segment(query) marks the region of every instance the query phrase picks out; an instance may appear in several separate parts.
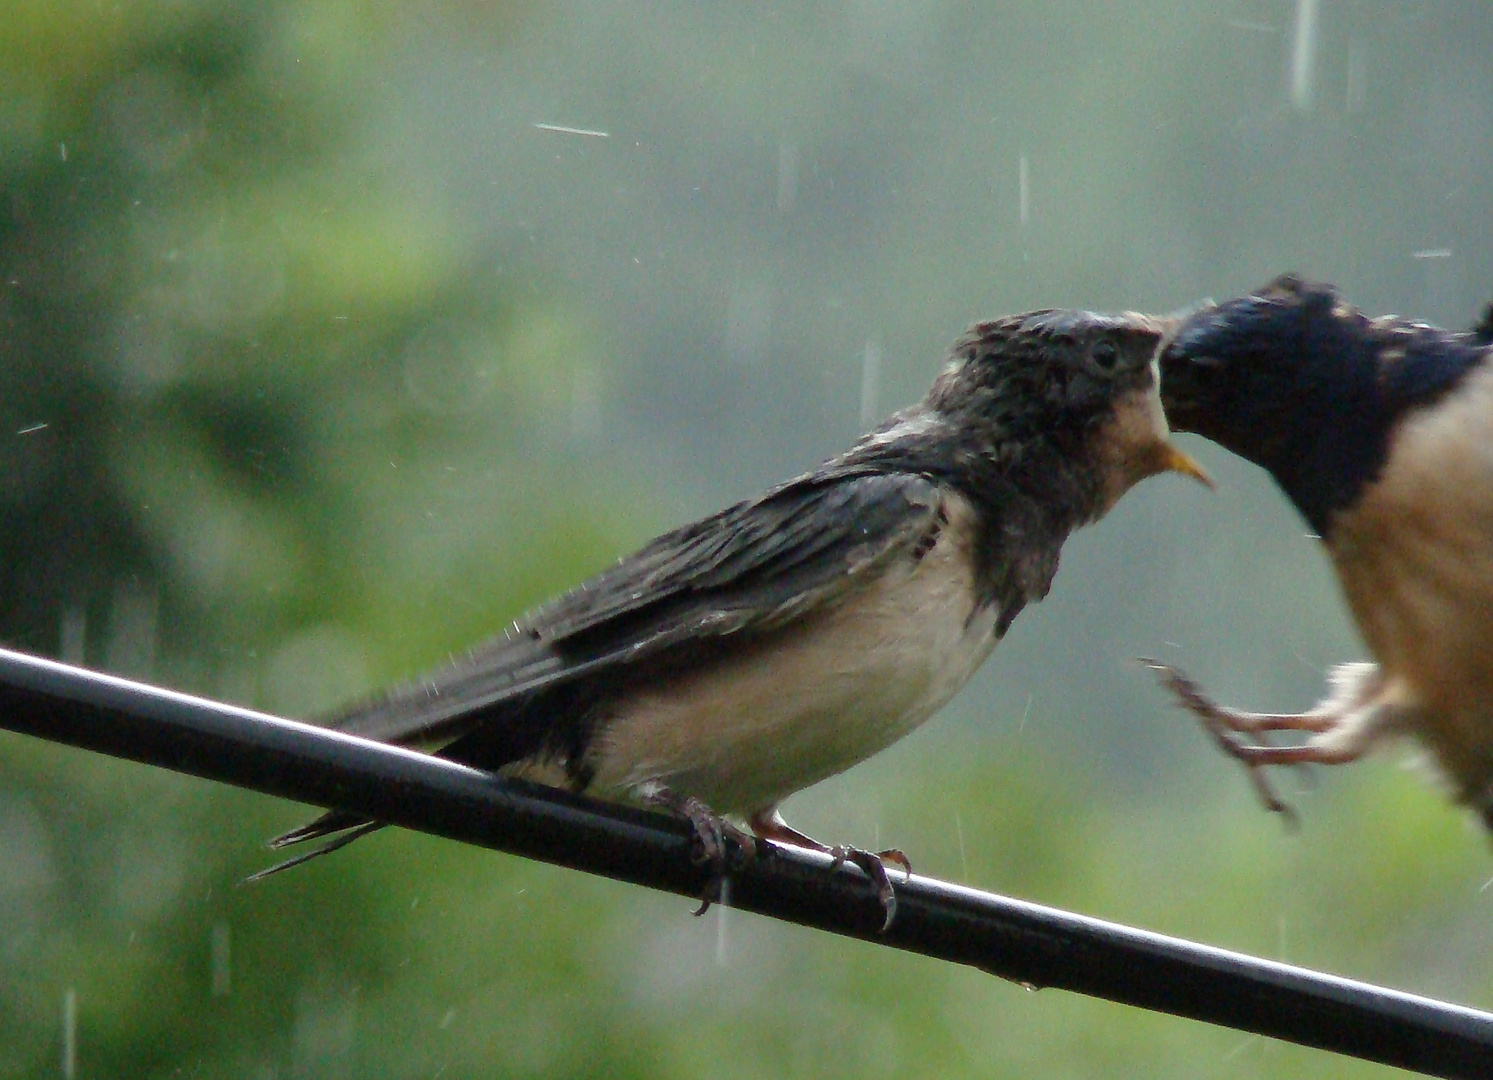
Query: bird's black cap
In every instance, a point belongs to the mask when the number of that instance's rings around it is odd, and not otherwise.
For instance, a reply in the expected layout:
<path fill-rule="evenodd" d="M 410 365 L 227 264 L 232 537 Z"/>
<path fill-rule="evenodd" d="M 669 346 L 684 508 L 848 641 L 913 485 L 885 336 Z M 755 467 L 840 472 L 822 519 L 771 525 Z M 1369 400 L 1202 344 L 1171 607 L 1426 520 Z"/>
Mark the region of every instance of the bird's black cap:
<path fill-rule="evenodd" d="M 1333 286 L 1285 274 L 1252 294 L 1200 309 L 1182 323 L 1161 347 L 1162 396 L 1173 429 L 1202 435 L 1268 470 L 1319 535 L 1329 536 L 1335 514 L 1353 505 L 1382 470 L 1397 423 L 1413 410 L 1434 406 L 1483 358 L 1483 346 L 1473 335 L 1453 333 L 1393 316 L 1371 319 L 1344 301 Z"/>

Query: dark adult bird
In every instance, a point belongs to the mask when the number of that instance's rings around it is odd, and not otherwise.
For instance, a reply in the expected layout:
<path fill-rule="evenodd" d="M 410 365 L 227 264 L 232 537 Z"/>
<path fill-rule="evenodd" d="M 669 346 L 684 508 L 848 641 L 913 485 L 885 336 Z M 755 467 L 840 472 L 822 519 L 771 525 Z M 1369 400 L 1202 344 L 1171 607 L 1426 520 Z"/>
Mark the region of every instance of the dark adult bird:
<path fill-rule="evenodd" d="M 1477 323 L 1471 328 L 1470 333 L 1472 339 L 1476 344 L 1483 345 L 1493 344 L 1493 303 L 1489 303 L 1484 309 Z"/>
<path fill-rule="evenodd" d="M 1199 311 L 1186 320 L 1161 350 L 1163 396 L 1174 428 L 1200 434 L 1266 469 L 1321 539 L 1373 662 L 1340 665 L 1329 675 L 1330 695 L 1304 714 L 1257 714 L 1219 707 L 1179 672 L 1157 664 L 1184 704 L 1202 719 L 1226 751 L 1246 764 L 1268 806 L 1284 810 L 1263 781 L 1260 767 L 1279 764 L 1350 762 L 1392 737 L 1409 736 L 1421 743 L 1459 801 L 1472 806 L 1493 829 L 1493 351 L 1488 332 L 1493 311 L 1470 333 L 1457 333 L 1393 316 L 1370 318 L 1342 300 L 1335 288 L 1287 275 L 1251 295 Z M 1308 732 L 1301 746 L 1265 746 L 1266 731 Z"/>
<path fill-rule="evenodd" d="M 965 683 L 1026 605 L 1047 595 L 1068 532 L 1101 517 L 1135 482 L 1169 469 L 1204 478 L 1198 467 L 1168 441 L 1153 354 L 1168 323 L 1143 315 L 1044 310 L 978 324 L 962 338 L 924 401 L 893 416 L 843 454 L 765 494 L 668 533 L 530 615 L 455 664 L 344 715 L 335 726 L 370 738 L 422 746 L 467 765 L 672 810 L 691 820 L 703 858 L 722 868 L 727 835 L 751 853 L 755 838 L 832 853 L 861 867 L 877 884 L 890 922 L 895 902 L 882 860 L 908 867 L 901 853 L 828 848 L 785 825 L 777 810 L 787 796 L 866 759 L 923 723 Z M 341 833 L 327 844 L 273 870 L 324 853 L 380 825 L 335 809 L 272 842 L 277 847 Z"/>

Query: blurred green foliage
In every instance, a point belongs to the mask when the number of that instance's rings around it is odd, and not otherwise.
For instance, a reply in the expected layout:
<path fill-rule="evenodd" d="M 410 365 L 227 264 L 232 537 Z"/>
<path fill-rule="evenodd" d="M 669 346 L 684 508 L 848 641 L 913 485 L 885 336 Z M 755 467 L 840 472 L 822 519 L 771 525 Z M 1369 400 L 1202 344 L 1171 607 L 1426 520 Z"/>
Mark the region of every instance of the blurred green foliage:
<path fill-rule="evenodd" d="M 0 637 L 8 644 L 302 717 L 440 660 L 669 522 L 712 509 L 840 448 L 861 421 L 922 391 L 942 347 L 969 318 L 1046 303 L 1162 308 L 1293 266 L 1343 280 L 1358 299 L 1444 320 L 1470 317 L 1493 278 L 1482 172 L 1493 137 L 1482 25 L 1469 5 L 1323 4 L 1315 96 L 1289 81 L 1294 3 L 1095 5 L 1076 3 L 772 6 L 375 4 L 346 1 L 72 3 L 16 0 L 0 36 Z M 0 735 L 0 1077 L 58 1073 L 66 995 L 74 995 L 77 1076 L 653 1076 L 1372 1077 L 1387 1070 L 1053 992 L 1031 993 L 977 973 L 722 910 L 692 921 L 681 901 L 417 836 L 391 833 L 251 889 L 236 884 L 267 860 L 257 841 L 295 822 L 298 808 L 135 766 Z M 1289 792 L 1304 804 L 1301 835 L 1287 836 L 1124 658 L 1164 648 L 1243 704 L 1306 704 L 1324 666 L 1355 651 L 1332 584 L 1294 517 L 1257 474 L 1204 447 L 1225 499 L 1154 482 L 1071 542 L 1052 598 L 1023 617 L 969 694 L 905 745 L 793 801 L 792 821 L 811 833 L 868 843 L 892 832 L 924 871 L 1143 926 L 1475 1003 L 1493 1005 L 1493 895 L 1485 843 L 1425 783 L 1373 762 Z M 604 137 L 535 129 L 538 121 L 607 132 Z"/>
<path fill-rule="evenodd" d="M 408 546 L 425 544 L 418 576 L 427 589 L 474 567 L 473 522 L 441 522 L 445 536 L 411 537 L 408 506 L 440 498 L 430 475 L 490 467 L 532 425 L 565 413 L 548 386 L 566 381 L 568 350 L 585 341 L 571 317 L 553 304 L 518 303 L 487 268 L 492 254 L 456 237 L 437 207 L 391 196 L 378 167 L 355 153 L 360 101 L 415 11 L 339 3 L 140 4 L 99 19 L 93 5 L 35 5 L 5 42 L 8 124 L 0 131 L 8 212 L 0 225 L 3 421 L 17 435 L 0 443 L 7 531 L 0 613 L 12 642 L 303 712 L 365 682 L 365 655 L 377 643 L 337 641 L 317 627 L 386 625 L 408 636 Z M 595 517 L 563 511 L 536 526 L 555 539 L 542 558 L 560 557 L 556 582 L 605 535 Z M 314 666 L 298 686 L 264 687 L 258 653 L 298 633 L 310 658 L 283 657 L 283 667 Z M 487 494 L 483 514 L 534 513 L 534 489 L 547 480 L 522 473 Z M 476 615 L 442 612 L 452 647 L 490 610 L 526 600 L 498 581 L 498 594 L 464 597 Z"/>

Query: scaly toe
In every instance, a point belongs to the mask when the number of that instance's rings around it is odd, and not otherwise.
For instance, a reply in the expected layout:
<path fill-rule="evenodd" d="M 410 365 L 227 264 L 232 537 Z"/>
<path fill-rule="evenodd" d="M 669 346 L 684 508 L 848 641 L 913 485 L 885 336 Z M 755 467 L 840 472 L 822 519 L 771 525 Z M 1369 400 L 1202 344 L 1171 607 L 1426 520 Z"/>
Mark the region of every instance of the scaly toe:
<path fill-rule="evenodd" d="M 875 852 L 875 857 L 883 863 L 893 863 L 904 872 L 904 880 L 910 880 L 912 869 L 910 861 L 903 851 L 894 848 Z"/>
<path fill-rule="evenodd" d="M 744 861 L 754 858 L 758 850 L 755 838 L 715 812 L 697 797 L 677 794 L 665 787 L 659 787 L 641 795 L 644 802 L 676 813 L 688 820 L 692 833 L 691 860 L 695 865 L 710 868 L 710 875 L 699 897 L 699 907 L 693 912 L 697 917 L 705 914 L 714 903 L 721 902 L 729 869 L 729 841 L 735 843 Z"/>
<path fill-rule="evenodd" d="M 830 849 L 833 859 L 831 870 L 835 869 L 847 862 L 859 868 L 876 885 L 878 898 L 886 914 L 880 932 L 884 933 L 892 926 L 897 910 L 897 900 L 884 863 L 883 858 L 896 862 L 910 878 L 910 863 L 902 853 L 893 849 L 885 852 L 875 853 L 842 845 Z"/>

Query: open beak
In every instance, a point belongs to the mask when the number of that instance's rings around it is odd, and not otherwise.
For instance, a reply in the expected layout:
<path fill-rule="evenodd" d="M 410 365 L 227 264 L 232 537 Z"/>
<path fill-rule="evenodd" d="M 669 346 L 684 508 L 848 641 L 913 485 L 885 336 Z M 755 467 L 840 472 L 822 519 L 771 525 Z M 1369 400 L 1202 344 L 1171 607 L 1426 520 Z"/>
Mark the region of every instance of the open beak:
<path fill-rule="evenodd" d="M 1211 490 L 1216 489 L 1215 482 L 1205 469 L 1189 455 L 1169 442 L 1162 447 L 1160 463 L 1163 471 L 1174 471 L 1188 476 L 1200 482 Z"/>

